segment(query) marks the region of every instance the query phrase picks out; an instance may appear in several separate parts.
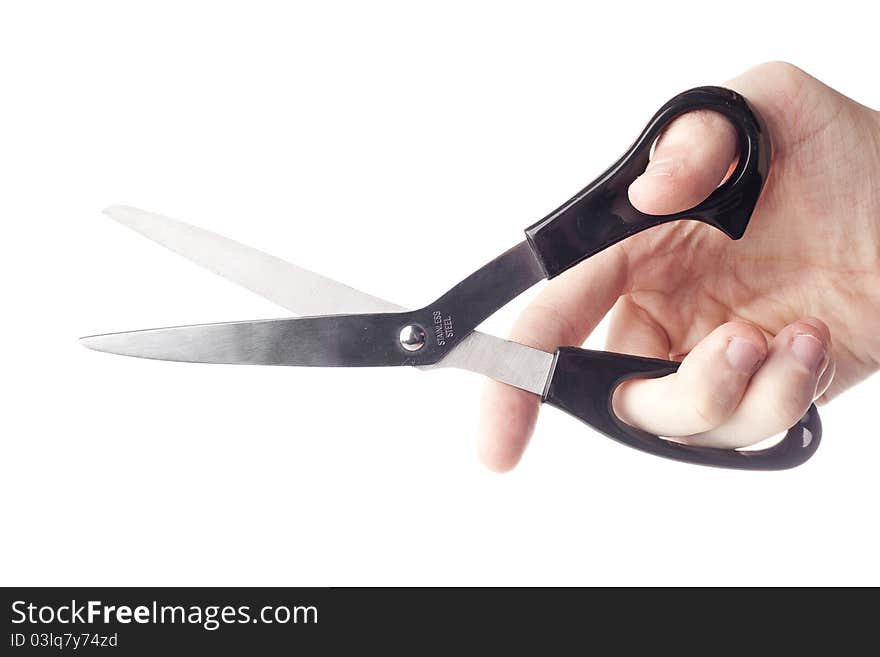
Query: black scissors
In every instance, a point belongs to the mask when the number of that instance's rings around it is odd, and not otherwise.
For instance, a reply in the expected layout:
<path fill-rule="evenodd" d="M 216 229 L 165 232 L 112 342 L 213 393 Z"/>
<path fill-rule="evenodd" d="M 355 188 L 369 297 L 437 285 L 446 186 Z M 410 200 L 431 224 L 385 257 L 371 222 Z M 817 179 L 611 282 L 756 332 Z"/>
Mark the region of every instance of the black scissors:
<path fill-rule="evenodd" d="M 628 379 L 662 377 L 678 370 L 677 362 L 562 346 L 552 354 L 474 331 L 477 326 L 498 309 L 542 279 L 554 277 L 608 247 L 639 232 L 667 222 L 684 219 L 703 221 L 734 239 L 742 238 L 769 172 L 772 145 L 764 125 L 740 94 L 721 87 L 698 87 L 675 96 L 658 111 L 628 151 L 600 177 L 546 217 L 525 230 L 526 239 L 464 279 L 437 300 L 417 310 L 410 311 L 194 226 L 131 208 L 113 207 L 107 213 L 160 243 L 305 317 L 183 326 L 83 337 L 86 347 L 136 357 L 193 362 L 302 366 L 382 366 L 457 367 L 472 370 L 540 395 L 544 402 L 567 412 L 615 440 L 648 453 L 694 464 L 752 470 L 777 470 L 795 467 L 810 458 L 820 444 L 821 423 L 814 405 L 777 444 L 762 450 L 738 450 L 682 445 L 625 424 L 613 413 L 612 396 L 617 386 Z M 628 202 L 627 188 L 647 166 L 651 147 L 666 126 L 679 115 L 702 108 L 727 116 L 737 131 L 738 159 L 733 172 L 707 199 L 687 211 L 661 216 L 642 214 Z"/>

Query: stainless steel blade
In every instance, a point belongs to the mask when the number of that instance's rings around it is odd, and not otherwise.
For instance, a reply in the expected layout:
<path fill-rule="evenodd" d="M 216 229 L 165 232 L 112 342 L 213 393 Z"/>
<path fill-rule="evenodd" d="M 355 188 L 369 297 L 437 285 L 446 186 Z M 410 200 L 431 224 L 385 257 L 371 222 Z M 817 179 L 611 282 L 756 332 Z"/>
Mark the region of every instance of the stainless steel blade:
<path fill-rule="evenodd" d="M 405 365 L 406 354 L 383 336 L 376 336 L 376 329 L 363 319 L 375 316 L 356 314 L 204 324 L 151 329 L 94 336 L 83 338 L 84 344 L 92 349 L 141 358 L 201 363 L 294 366 L 366 366 Z"/>
<path fill-rule="evenodd" d="M 113 206 L 106 209 L 105 213 L 125 225 L 192 261 L 298 314 L 329 314 L 359 312 L 379 312 L 401 310 L 396 305 L 219 235 L 164 216 L 124 206 Z M 521 344 L 473 331 L 438 363 L 420 368 L 451 367 L 473 371 L 536 394 L 543 392 L 553 361 L 553 355 Z M 162 342 L 170 339 L 169 329 L 90 337 L 83 340 L 85 345 L 98 350 L 157 358 Z M 189 360 L 175 356 L 173 345 L 166 343 L 164 347 L 174 360 Z M 137 352 L 139 342 L 152 356 Z"/>
<path fill-rule="evenodd" d="M 237 284 L 298 315 L 318 315 L 366 312 L 395 312 L 404 308 L 273 256 L 214 233 L 168 217 L 125 206 L 110 206 L 103 211 L 113 219 L 191 261 Z"/>
<path fill-rule="evenodd" d="M 115 354 L 150 359 L 200 363 L 293 366 L 407 366 L 407 354 L 393 350 L 393 343 L 384 335 L 369 334 L 369 323 L 358 324 L 358 315 L 328 315 L 326 316 L 194 325 L 130 331 L 83 337 L 80 342 L 90 349 Z M 473 371 L 536 394 L 542 394 L 552 367 L 553 355 L 527 346 L 488 335 L 474 333 L 462 342 L 439 364 L 419 368 L 454 367 Z"/>

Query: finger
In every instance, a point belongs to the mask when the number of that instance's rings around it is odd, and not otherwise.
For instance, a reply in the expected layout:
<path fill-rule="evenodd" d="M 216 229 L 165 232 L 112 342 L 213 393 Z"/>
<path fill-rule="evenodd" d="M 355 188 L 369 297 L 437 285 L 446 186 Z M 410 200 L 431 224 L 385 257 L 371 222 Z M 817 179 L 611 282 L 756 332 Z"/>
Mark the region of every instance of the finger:
<path fill-rule="evenodd" d="M 610 248 L 554 279 L 536 299 L 525 309 L 516 322 L 510 334 L 512 340 L 550 352 L 562 345 L 580 345 L 617 299 L 626 284 L 626 263 L 624 254 L 620 249 Z M 535 424 L 540 404 L 539 396 L 495 381 L 487 381 L 481 400 L 480 426 L 477 447 L 480 458 L 490 469 L 501 472 L 509 470 L 517 464 L 528 442 Z"/>
<path fill-rule="evenodd" d="M 786 431 L 802 417 L 813 401 L 827 390 L 834 372 L 834 365 L 830 358 L 831 338 L 829 329 L 822 321 L 815 319 L 797 321 L 783 329 L 773 340 L 767 359 L 753 378 L 735 413 L 721 426 L 702 435 L 689 436 L 683 442 L 717 447 L 732 448 L 748 446 Z"/>
<path fill-rule="evenodd" d="M 606 350 L 613 352 L 636 355 L 654 358 L 670 359 L 670 344 L 668 336 L 662 326 L 655 322 L 645 310 L 636 304 L 631 296 L 625 295 L 620 298 L 615 305 L 611 315 L 606 342 Z"/>
<path fill-rule="evenodd" d="M 659 138 L 646 171 L 629 186 L 629 199 L 639 211 L 649 214 L 668 214 L 689 209 L 707 198 L 724 179 L 736 154 L 736 133 L 731 123 L 719 113 L 706 110 L 701 110 L 688 113 L 674 120 Z"/>
<path fill-rule="evenodd" d="M 613 395 L 613 410 L 624 422 L 658 435 L 676 437 L 705 432 L 721 425 L 735 412 L 754 374 L 765 358 L 767 351 L 766 339 L 759 329 L 745 322 L 730 322 L 719 327 L 699 342 L 685 358 L 677 373 L 659 379 L 635 380 L 621 384 Z"/>

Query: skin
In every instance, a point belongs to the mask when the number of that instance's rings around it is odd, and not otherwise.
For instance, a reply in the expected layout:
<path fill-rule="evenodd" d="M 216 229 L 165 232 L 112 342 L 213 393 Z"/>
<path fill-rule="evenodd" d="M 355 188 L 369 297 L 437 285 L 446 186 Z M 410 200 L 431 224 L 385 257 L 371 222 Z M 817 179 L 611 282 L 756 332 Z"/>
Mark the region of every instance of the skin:
<path fill-rule="evenodd" d="M 774 61 L 754 68 L 724 85 L 740 92 L 763 117 L 774 143 L 771 173 L 744 238 L 735 242 L 700 222 L 676 222 L 646 231 L 602 252 L 553 280 L 517 320 L 510 338 L 550 352 L 563 345 L 581 345 L 600 320 L 611 310 L 607 350 L 683 361 L 679 372 L 661 379 L 629 382 L 619 387 L 614 396 L 614 410 L 627 423 L 684 443 L 728 447 L 745 447 L 782 432 L 795 423 L 814 400 L 822 404 L 871 374 L 880 367 L 880 114 L 853 101 L 789 64 Z M 644 213 L 663 214 L 685 210 L 707 197 L 730 171 L 736 148 L 733 127 L 719 114 L 695 111 L 674 121 L 659 140 L 649 167 L 629 188 L 630 201 Z M 538 396 L 490 380 L 482 398 L 478 455 L 491 470 L 508 471 L 517 464 L 533 431 L 540 404 Z"/>

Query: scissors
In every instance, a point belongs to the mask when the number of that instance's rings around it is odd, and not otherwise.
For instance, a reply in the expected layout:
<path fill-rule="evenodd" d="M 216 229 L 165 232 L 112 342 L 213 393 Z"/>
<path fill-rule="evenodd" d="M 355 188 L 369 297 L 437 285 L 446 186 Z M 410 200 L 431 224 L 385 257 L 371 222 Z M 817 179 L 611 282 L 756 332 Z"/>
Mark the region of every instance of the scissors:
<path fill-rule="evenodd" d="M 680 93 L 660 108 L 625 154 L 598 178 L 557 209 L 525 230 L 525 239 L 464 279 L 436 300 L 418 310 L 408 310 L 200 228 L 129 207 L 114 206 L 105 211 L 115 219 L 189 259 L 281 305 L 301 317 L 193 325 L 106 334 L 82 338 L 83 345 L 99 351 L 144 358 L 201 363 L 339 367 L 383 366 L 452 367 L 470 370 L 541 396 L 542 402 L 561 409 L 614 440 L 647 453 L 692 464 L 749 470 L 782 470 L 802 464 L 815 453 L 821 438 L 821 422 L 814 404 L 777 444 L 761 450 L 722 449 L 677 443 L 626 424 L 615 415 L 611 402 L 615 388 L 628 379 L 663 377 L 678 370 L 678 362 L 564 346 L 551 353 L 475 331 L 477 325 L 541 279 L 551 279 L 602 250 L 641 231 L 679 219 L 702 221 L 736 240 L 744 234 L 769 172 L 772 145 L 765 127 L 742 95 L 722 87 L 699 87 Z M 647 166 L 653 143 L 673 118 L 697 109 L 716 111 L 730 120 L 737 132 L 738 160 L 733 172 L 707 199 L 687 211 L 665 215 L 645 215 L 628 202 L 627 188 Z"/>

